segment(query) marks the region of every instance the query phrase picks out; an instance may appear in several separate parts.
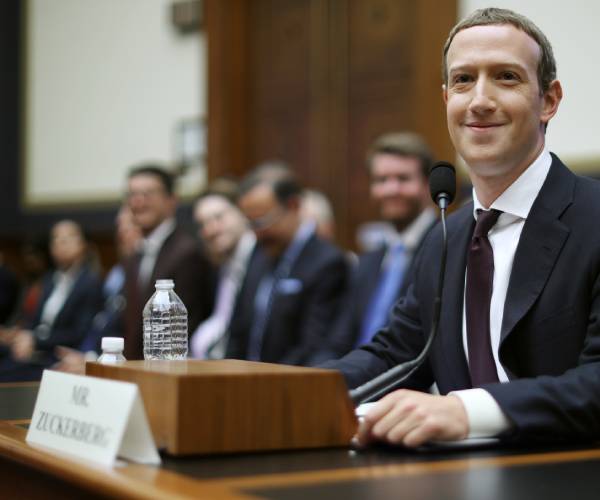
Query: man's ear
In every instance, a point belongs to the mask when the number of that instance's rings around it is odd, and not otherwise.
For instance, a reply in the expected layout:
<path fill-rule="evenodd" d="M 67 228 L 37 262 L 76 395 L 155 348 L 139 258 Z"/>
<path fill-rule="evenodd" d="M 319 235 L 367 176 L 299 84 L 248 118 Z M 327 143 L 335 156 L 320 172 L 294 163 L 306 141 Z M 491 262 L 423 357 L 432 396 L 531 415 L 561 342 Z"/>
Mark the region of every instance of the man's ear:
<path fill-rule="evenodd" d="M 550 120 L 556 113 L 563 96 L 562 88 L 559 80 L 555 80 L 550 83 L 548 90 L 543 94 L 542 98 L 543 100 L 540 121 L 546 125 L 547 125 Z"/>
<path fill-rule="evenodd" d="M 447 87 L 444 83 L 442 86 L 442 95 L 444 103 L 445 104 L 447 104 L 448 97 L 447 92 Z"/>

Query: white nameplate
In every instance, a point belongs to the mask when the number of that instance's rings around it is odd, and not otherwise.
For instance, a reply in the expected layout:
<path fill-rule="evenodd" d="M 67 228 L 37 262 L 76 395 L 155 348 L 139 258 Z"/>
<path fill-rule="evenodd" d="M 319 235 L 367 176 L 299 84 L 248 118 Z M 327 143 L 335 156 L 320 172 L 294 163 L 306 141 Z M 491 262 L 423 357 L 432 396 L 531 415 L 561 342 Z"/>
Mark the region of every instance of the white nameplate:
<path fill-rule="evenodd" d="M 35 444 L 106 465 L 113 466 L 117 455 L 135 462 L 147 464 L 159 464 L 161 460 L 155 446 L 138 388 L 135 384 L 92 377 L 67 374 L 45 369 L 43 375 L 26 441 L 31 444 Z"/>

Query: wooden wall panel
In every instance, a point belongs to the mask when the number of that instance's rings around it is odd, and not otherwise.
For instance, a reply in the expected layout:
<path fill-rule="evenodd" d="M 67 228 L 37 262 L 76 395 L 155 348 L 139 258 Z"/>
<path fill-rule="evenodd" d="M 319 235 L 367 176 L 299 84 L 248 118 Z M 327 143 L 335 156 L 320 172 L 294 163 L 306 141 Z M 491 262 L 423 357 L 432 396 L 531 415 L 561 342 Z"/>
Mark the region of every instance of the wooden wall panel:
<path fill-rule="evenodd" d="M 375 137 L 386 131 L 408 129 L 423 133 L 439 158 L 453 159 L 453 154 L 446 129 L 441 96 L 440 58 L 443 42 L 456 17 L 455 1 L 419 0 L 215 0 L 206 0 L 206 22 L 209 44 L 209 175 L 213 177 L 227 173 L 242 173 L 263 160 L 280 158 L 291 163 L 307 185 L 323 191 L 332 199 L 337 218 L 339 243 L 353 247 L 356 225 L 378 216 L 368 197 L 368 179 L 364 159 L 366 149 Z M 224 136 L 235 150 L 224 147 Z"/>

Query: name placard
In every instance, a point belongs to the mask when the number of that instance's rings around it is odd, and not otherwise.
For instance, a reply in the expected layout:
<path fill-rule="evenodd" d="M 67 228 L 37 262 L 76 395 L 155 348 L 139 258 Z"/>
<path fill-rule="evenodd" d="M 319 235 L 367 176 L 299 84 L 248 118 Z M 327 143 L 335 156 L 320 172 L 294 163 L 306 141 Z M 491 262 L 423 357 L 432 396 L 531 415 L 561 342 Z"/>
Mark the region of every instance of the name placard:
<path fill-rule="evenodd" d="M 43 375 L 26 441 L 30 444 L 35 444 L 106 465 L 113 465 L 117 455 L 135 462 L 147 464 L 159 464 L 161 460 L 155 446 L 138 388 L 135 384 L 92 377 L 75 375 L 46 370 Z"/>

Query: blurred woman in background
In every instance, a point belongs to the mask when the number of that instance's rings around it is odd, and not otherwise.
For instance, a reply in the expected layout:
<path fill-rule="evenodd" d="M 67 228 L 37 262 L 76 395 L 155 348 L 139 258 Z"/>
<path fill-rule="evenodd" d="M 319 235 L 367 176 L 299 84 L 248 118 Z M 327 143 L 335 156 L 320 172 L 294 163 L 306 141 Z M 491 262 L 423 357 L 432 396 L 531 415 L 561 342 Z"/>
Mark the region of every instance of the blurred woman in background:
<path fill-rule="evenodd" d="M 32 322 L 18 329 L 6 330 L 2 333 L 1 341 L 9 347 L 9 354 L 0 361 L 0 381 L 39 379 L 43 369 L 53 364 L 56 360 L 53 351 L 57 345 L 78 347 L 89 329 L 93 319 L 101 304 L 101 281 L 89 253 L 88 245 L 82 230 L 78 224 L 70 220 L 63 220 L 53 226 L 50 237 L 50 252 L 56 269 L 44 277 L 41 299 Z"/>

